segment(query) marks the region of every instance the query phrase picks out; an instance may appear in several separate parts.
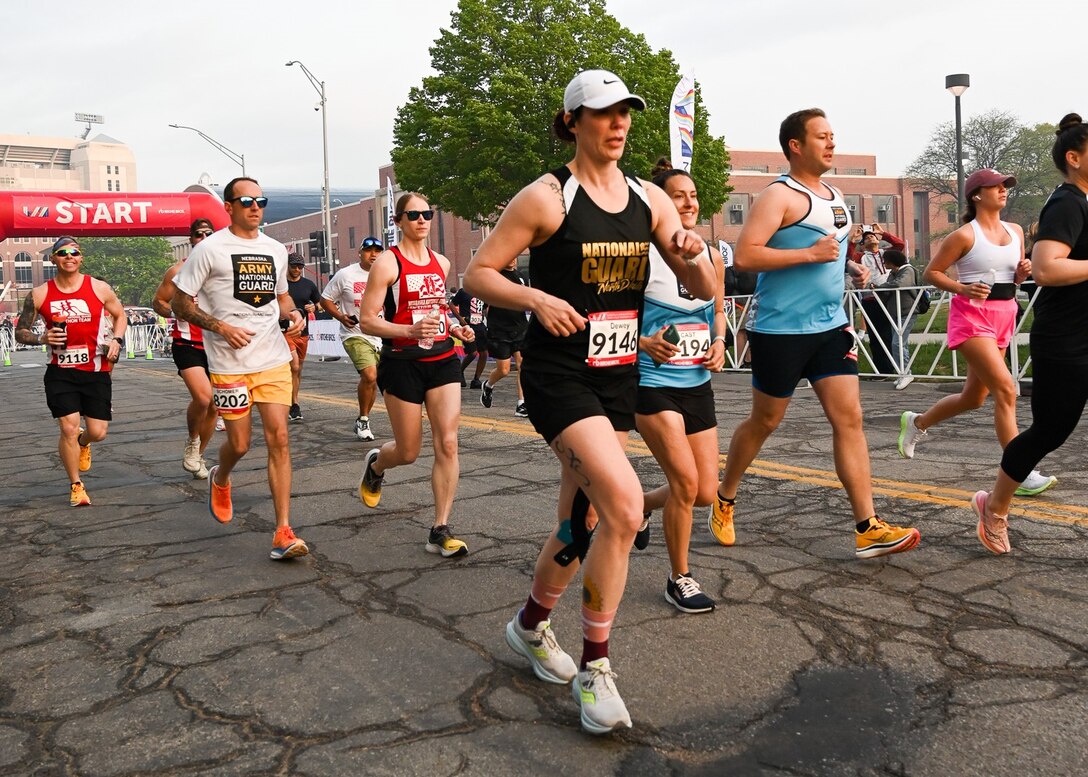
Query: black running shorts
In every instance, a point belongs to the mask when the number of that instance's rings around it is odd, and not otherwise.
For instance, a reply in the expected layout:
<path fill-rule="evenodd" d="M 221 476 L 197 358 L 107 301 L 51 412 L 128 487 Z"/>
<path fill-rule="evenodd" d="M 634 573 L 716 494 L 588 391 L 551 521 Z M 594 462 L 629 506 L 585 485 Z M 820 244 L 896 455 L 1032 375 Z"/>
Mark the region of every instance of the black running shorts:
<path fill-rule="evenodd" d="M 203 348 L 199 348 L 186 341 L 176 340 L 172 343 L 171 353 L 179 375 L 183 370 L 195 367 L 200 367 L 207 373 L 209 372 L 206 354 Z"/>
<path fill-rule="evenodd" d="M 754 388 L 772 397 L 784 398 L 791 397 L 802 377 L 814 383 L 822 378 L 840 375 L 858 375 L 857 346 L 852 327 L 848 324 L 839 328 L 816 334 L 772 334 L 748 332 L 752 366 L 752 384 Z"/>
<path fill-rule="evenodd" d="M 112 385 L 110 372 L 91 372 L 77 369 L 63 368 L 51 364 L 46 367 L 44 382 L 47 404 L 54 419 L 77 413 L 89 418 L 107 421 L 112 420 Z"/>
<path fill-rule="evenodd" d="M 427 391 L 449 383 L 461 384 L 460 361 L 451 349 L 447 358 L 431 361 L 417 361 L 409 359 L 383 358 L 378 363 L 377 385 L 383 395 L 389 394 L 409 403 L 422 405 Z"/>
<path fill-rule="evenodd" d="M 486 324 L 469 324 L 474 333 L 475 337 L 474 342 L 462 342 L 465 355 L 468 356 L 481 352 L 487 352 L 489 349 L 489 343 L 488 330 Z"/>
<path fill-rule="evenodd" d="M 522 388 L 531 423 L 549 445 L 565 428 L 582 419 L 595 416 L 606 416 L 616 431 L 630 431 L 635 428 L 634 417 L 638 387 L 638 371 L 626 367 L 616 368 L 591 369 L 575 374 L 540 373 L 531 368 L 529 359 L 524 359 L 520 377 Z"/>
<path fill-rule="evenodd" d="M 636 413 L 640 415 L 652 415 L 667 411 L 679 413 L 684 421 L 686 435 L 692 435 L 717 426 L 711 380 L 695 387 L 657 387 L 639 386 Z"/>

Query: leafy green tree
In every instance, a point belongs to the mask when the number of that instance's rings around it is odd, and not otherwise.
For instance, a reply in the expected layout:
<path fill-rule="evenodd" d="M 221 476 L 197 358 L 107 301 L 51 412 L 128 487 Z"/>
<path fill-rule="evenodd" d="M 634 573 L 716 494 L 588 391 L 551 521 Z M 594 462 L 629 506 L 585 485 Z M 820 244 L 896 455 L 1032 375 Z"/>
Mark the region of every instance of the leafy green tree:
<path fill-rule="evenodd" d="M 551 128 L 556 111 L 561 108 L 564 88 L 575 72 L 599 67 L 617 72 L 631 90 L 647 99 L 648 111 L 634 113 L 622 167 L 645 179 L 658 157 L 669 155 L 668 126 L 671 94 L 681 74 L 669 51 L 653 52 L 644 37 L 625 28 L 607 12 L 603 0 L 460 0 L 449 29 L 443 29 L 430 51 L 435 75 L 424 78 L 421 86 L 412 89 L 395 122 L 393 159 L 400 187 L 425 193 L 432 203 L 463 218 L 492 224 L 503 207 L 519 190 L 542 173 L 568 161 L 572 150 L 552 135 Z M 693 171 L 704 215 L 718 212 L 728 193 L 728 155 L 722 138 L 709 135 L 706 111 L 697 90 Z"/>
<path fill-rule="evenodd" d="M 82 271 L 104 280 L 112 286 L 123 304 L 149 306 L 153 296 L 166 271 L 174 261 L 170 244 L 164 237 L 127 237 L 82 239 L 79 244 L 86 257 Z"/>
<path fill-rule="evenodd" d="M 978 168 L 993 168 L 1018 178 L 1018 186 L 1010 190 L 1007 208 L 1003 217 L 1026 227 L 1035 220 L 1047 195 L 1061 180 L 1050 159 L 1050 151 L 1054 137 L 1054 126 L 1049 124 L 1025 125 L 1013 114 L 996 109 L 967 120 L 962 129 L 965 177 Z M 907 169 L 905 174 L 917 188 L 937 194 L 948 195 L 954 203 L 957 196 L 957 176 L 955 130 L 953 122 L 944 122 L 935 128 L 927 146 Z"/>

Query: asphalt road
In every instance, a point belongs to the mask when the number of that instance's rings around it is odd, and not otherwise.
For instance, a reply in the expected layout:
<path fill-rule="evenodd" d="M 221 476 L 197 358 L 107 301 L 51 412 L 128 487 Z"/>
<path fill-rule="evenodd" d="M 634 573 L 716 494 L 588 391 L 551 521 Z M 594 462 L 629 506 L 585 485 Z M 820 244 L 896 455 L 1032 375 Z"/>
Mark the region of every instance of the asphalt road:
<path fill-rule="evenodd" d="M 989 407 L 934 428 L 912 462 L 898 458 L 894 442 L 902 409 L 920 410 L 953 387 L 864 382 L 863 393 L 878 509 L 888 520 L 920 527 L 922 543 L 909 553 L 872 561 L 855 560 L 848 505 L 832 470 L 830 433 L 811 390 L 800 389 L 784 422 L 749 472 L 738 497 L 738 545 L 727 549 L 712 542 L 700 510 L 692 539 L 692 571 L 719 605 L 712 615 L 681 615 L 663 600 L 667 561 L 657 514 L 650 549 L 633 553 L 629 582 L 610 643 L 619 686 L 636 725 L 629 731 L 601 738 L 584 735 L 568 688 L 542 684 L 504 642 L 503 627 L 527 595 L 533 560 L 554 519 L 558 466 L 526 420 L 513 417 L 513 381 L 502 382 L 488 411 L 465 389 L 460 442 L 461 479 L 452 524 L 472 552 L 461 560 L 441 560 L 423 550 L 431 517 L 429 436 L 418 463 L 389 472 L 380 508 L 366 510 L 354 494 L 367 445 L 352 438 L 355 372 L 345 362 L 308 362 L 303 384 L 304 422 L 292 425 L 293 525 L 313 551 L 304 559 L 279 564 L 268 559 L 273 523 L 260 438 L 233 476 L 236 520 L 222 527 L 207 514 L 205 481 L 194 481 L 180 467 L 186 396 L 169 360 L 123 362 L 115 372 L 114 421 L 85 480 L 94 505 L 72 510 L 41 385 L 41 353 L 18 352 L 13 366 L 0 369 L 0 440 L 5 451 L 0 503 L 7 552 L 0 579 L 0 775 L 489 775 L 1072 775 L 1088 773 L 1088 565 L 1088 482 L 1083 469 L 1084 427 L 1041 467 L 1061 480 L 1050 493 L 1016 502 L 1008 557 L 992 557 L 977 541 L 967 498 L 992 482 L 998 456 Z M 744 375 L 714 376 L 722 447 L 748 408 L 750 392 Z M 554 614 L 555 633 L 575 658 L 580 650 L 578 596 L 568 592 Z M 656 465 L 637 436 L 629 450 L 645 486 L 663 481 Z M 371 422 L 381 441 L 389 430 L 380 408 Z"/>

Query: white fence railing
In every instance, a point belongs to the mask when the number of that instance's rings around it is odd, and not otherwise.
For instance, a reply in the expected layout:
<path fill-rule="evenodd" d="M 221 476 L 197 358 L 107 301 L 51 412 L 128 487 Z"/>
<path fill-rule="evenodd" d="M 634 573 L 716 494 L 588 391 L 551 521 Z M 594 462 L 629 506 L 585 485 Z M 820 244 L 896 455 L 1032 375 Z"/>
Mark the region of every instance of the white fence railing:
<path fill-rule="evenodd" d="M 896 388 L 903 388 L 916 378 L 961 381 L 966 378 L 966 363 L 962 363 L 955 351 L 951 351 L 950 364 L 946 357 L 947 341 L 944 327 L 952 294 L 929 287 L 904 287 L 897 289 L 882 290 L 873 296 L 878 304 L 864 307 L 861 303 L 863 296 L 873 295 L 871 291 L 849 290 L 844 293 L 844 304 L 850 321 L 854 323 L 859 352 L 859 370 L 863 376 L 880 376 L 896 378 Z M 745 325 L 750 296 L 727 298 L 726 313 L 734 341 L 727 353 L 726 371 L 747 371 L 745 364 L 750 358 L 746 336 L 736 337 Z M 1018 381 L 1024 378 L 1030 365 L 1030 356 L 1022 358 L 1016 345 L 1026 345 L 1028 336 L 1026 328 L 1038 292 L 1037 288 L 1031 296 L 1021 295 L 1020 303 L 1026 298 L 1027 306 L 1017 323 L 1012 342 L 1005 355 L 1011 372 Z M 866 336 L 857 328 L 862 322 L 870 334 L 875 328 L 871 314 L 884 317 L 879 323 L 891 323 L 892 342 L 886 343 L 878 337 Z M 873 348 L 877 348 L 893 367 L 892 371 L 879 372 L 874 367 Z M 917 314 L 922 289 L 928 290 L 931 300 L 930 310 L 923 314 Z M 925 344 L 938 344 L 937 352 L 923 359 Z M 920 332 L 914 330 L 918 320 L 923 322 Z M 893 347 L 897 341 L 907 347 L 900 349 Z"/>

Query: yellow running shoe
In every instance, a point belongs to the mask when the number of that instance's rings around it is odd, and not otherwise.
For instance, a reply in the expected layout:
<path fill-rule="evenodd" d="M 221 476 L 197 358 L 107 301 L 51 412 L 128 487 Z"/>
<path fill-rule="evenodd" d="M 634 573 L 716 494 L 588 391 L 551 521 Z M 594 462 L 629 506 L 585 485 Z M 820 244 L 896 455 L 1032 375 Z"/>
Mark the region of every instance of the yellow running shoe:
<path fill-rule="evenodd" d="M 438 525 L 431 528 L 425 549 L 431 553 L 440 554 L 445 558 L 460 557 L 468 554 L 467 543 L 453 536 L 448 525 Z"/>
<path fill-rule="evenodd" d="M 80 444 L 79 460 L 78 467 L 81 472 L 90 471 L 92 463 L 91 448 L 89 443 L 85 445 Z M 86 429 L 81 427 L 77 436 L 77 443 Z"/>
<path fill-rule="evenodd" d="M 79 482 L 71 484 L 70 497 L 70 506 L 74 507 L 77 506 L 90 505 L 91 501 L 82 482 Z"/>
<path fill-rule="evenodd" d="M 873 558 L 895 553 L 908 551 L 915 547 L 920 541 L 920 533 L 916 528 L 892 526 L 875 516 L 870 521 L 870 527 L 864 532 L 855 531 L 856 539 L 856 558 Z"/>
<path fill-rule="evenodd" d="M 377 460 L 380 450 L 376 448 L 369 451 L 365 458 L 364 471 L 358 485 L 358 492 L 360 500 L 367 506 L 371 508 L 377 507 L 380 502 L 381 496 L 383 477 L 375 474 L 372 469 L 372 464 Z"/>
<path fill-rule="evenodd" d="M 721 495 L 716 493 L 715 502 L 708 517 L 708 526 L 718 543 L 724 546 L 732 546 L 735 542 L 734 514 L 735 506 L 733 502 L 725 500 Z"/>

